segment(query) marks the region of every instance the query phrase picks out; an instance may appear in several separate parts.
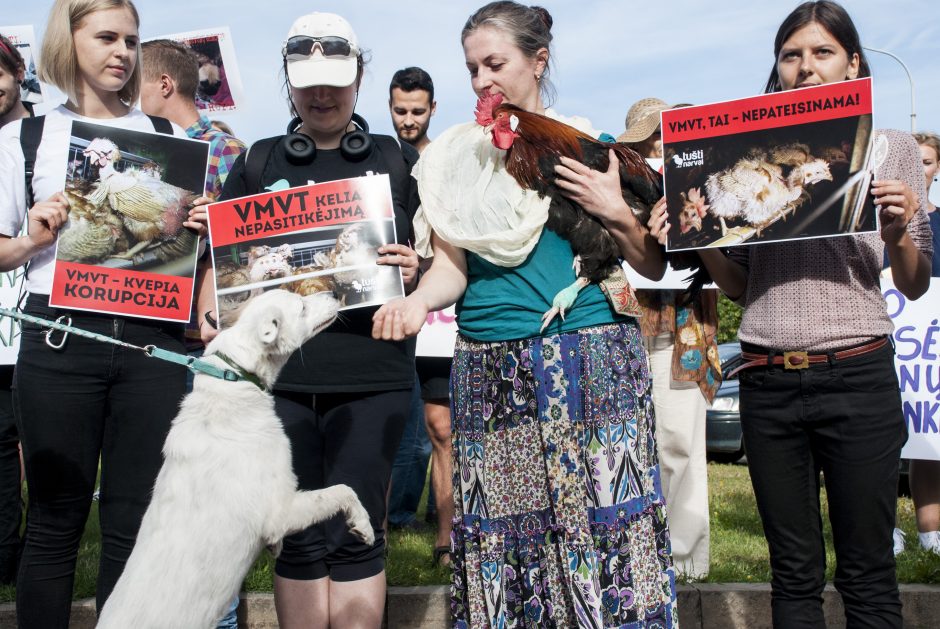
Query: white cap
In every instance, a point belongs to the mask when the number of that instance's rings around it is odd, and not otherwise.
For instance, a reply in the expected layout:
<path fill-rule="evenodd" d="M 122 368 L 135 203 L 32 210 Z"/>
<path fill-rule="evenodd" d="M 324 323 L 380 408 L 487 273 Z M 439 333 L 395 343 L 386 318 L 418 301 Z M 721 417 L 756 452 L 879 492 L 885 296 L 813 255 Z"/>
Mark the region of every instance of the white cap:
<path fill-rule="evenodd" d="M 342 87 L 350 85 L 356 80 L 358 72 L 358 58 L 356 53 L 349 57 L 325 57 L 320 49 L 315 49 L 309 58 L 286 60 L 288 81 L 293 87 L 302 88 L 318 85 Z M 330 13 L 313 13 L 297 18 L 288 32 L 287 39 L 297 36 L 322 37 L 332 36 L 344 38 L 358 50 L 358 39 L 350 24 L 341 16 Z"/>

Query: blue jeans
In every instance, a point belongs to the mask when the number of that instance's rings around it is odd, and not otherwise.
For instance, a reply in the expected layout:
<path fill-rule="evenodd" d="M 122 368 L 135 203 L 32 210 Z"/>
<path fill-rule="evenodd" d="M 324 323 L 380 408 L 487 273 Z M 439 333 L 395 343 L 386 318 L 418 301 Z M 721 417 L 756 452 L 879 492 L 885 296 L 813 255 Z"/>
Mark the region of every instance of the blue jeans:
<path fill-rule="evenodd" d="M 239 603 L 239 597 L 235 596 L 226 614 L 219 622 L 216 629 L 237 629 L 238 625 L 237 618 L 237 611 Z"/>
<path fill-rule="evenodd" d="M 412 400 L 412 406 L 393 465 L 388 511 L 388 521 L 390 526 L 405 526 L 414 522 L 427 475 L 427 471 L 432 448 L 427 432 L 424 419 L 424 408 L 419 384 L 416 379 Z"/>

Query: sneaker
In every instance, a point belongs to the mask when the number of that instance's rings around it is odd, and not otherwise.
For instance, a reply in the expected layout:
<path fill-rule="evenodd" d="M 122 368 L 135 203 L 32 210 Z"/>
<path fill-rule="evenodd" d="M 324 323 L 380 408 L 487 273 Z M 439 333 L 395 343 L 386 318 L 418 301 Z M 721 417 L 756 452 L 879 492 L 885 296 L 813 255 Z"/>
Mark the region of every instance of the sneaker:
<path fill-rule="evenodd" d="M 903 551 L 905 547 L 905 543 L 904 539 L 905 535 L 903 531 L 899 528 L 895 528 L 893 534 L 893 551 L 895 556 L 899 555 Z"/>
<path fill-rule="evenodd" d="M 934 553 L 940 555 L 940 532 L 935 531 L 924 533 L 919 533 L 919 538 L 921 546 L 926 550 Z"/>

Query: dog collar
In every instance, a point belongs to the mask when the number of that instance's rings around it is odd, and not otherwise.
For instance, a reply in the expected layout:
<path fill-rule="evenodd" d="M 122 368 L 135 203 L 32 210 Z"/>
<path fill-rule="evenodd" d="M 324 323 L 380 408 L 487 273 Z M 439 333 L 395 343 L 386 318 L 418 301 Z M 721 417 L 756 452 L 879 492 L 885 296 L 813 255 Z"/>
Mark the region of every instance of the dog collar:
<path fill-rule="evenodd" d="M 215 356 L 227 364 L 232 370 L 239 380 L 244 380 L 253 384 L 266 393 L 270 392 L 263 384 L 258 376 L 245 370 L 229 357 L 221 352 L 216 352 L 208 356 Z M 222 379 L 230 380 L 226 377 Z"/>

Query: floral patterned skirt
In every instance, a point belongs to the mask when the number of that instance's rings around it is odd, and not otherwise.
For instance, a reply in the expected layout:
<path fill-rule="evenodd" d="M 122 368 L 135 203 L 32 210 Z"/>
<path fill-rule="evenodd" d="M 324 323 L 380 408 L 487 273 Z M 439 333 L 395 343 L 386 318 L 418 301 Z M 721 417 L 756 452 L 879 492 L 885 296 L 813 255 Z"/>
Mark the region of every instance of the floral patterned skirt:
<path fill-rule="evenodd" d="M 459 336 L 452 371 L 455 518 L 452 539 L 453 551 L 452 615 L 455 627 L 470 628 L 677 627 L 675 580 L 659 472 L 647 360 L 637 326 L 630 322 L 582 329 L 575 332 L 511 342 L 479 343 Z"/>

